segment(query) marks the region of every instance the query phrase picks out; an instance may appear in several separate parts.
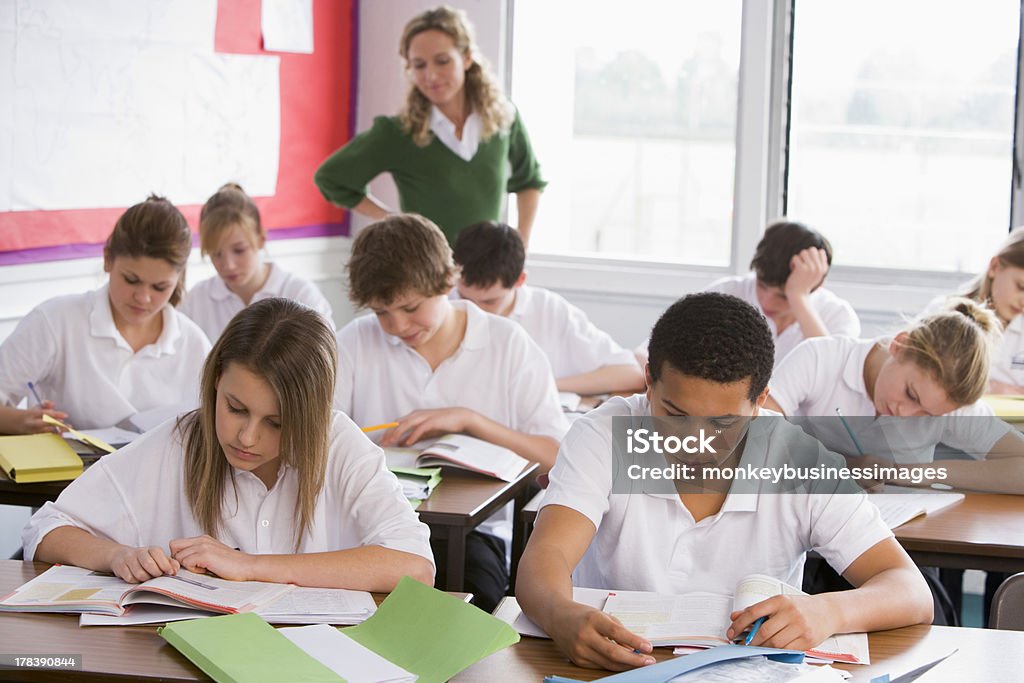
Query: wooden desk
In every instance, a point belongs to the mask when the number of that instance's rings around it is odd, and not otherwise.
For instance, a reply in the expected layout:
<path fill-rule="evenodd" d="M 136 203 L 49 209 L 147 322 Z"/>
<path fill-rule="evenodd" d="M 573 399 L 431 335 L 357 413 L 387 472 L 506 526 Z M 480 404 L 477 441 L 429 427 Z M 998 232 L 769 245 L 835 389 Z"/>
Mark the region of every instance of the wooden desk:
<path fill-rule="evenodd" d="M 521 525 L 515 523 L 531 493 L 531 485 L 535 478 L 538 465 L 531 462 L 511 484 L 456 468 L 444 468 L 442 480 L 430 496 L 417 509 L 420 519 L 430 527 L 432 537 L 447 541 L 447 551 L 444 560 L 447 571 L 447 585 L 437 587 L 451 591 L 464 591 L 464 569 L 466 536 L 478 525 L 509 502 L 514 502 L 512 557 L 512 567 L 514 572 L 526 543 Z"/>
<path fill-rule="evenodd" d="M 0 652 L 8 654 L 82 654 L 83 671 L 32 671 L 0 670 L 0 680 L 63 681 L 110 681 L 136 679 L 175 681 L 206 680 L 202 672 L 156 634 L 154 626 L 79 628 L 77 614 L 0 614 Z M 1024 668 L 1024 632 L 920 626 L 869 635 L 873 664 L 866 667 L 848 667 L 854 674 L 854 681 L 866 681 L 881 673 L 901 674 L 958 648 L 959 652 L 928 674 L 927 681 L 1016 680 Z M 524 638 L 520 643 L 486 658 L 455 677 L 455 681 L 488 683 L 541 681 L 544 675 L 558 674 L 589 681 L 609 673 L 582 669 L 569 664 L 549 640 Z M 0 594 L 5 594 L 48 568 L 46 564 L 0 561 Z M 511 597 L 501 604 L 497 613 L 515 619 L 509 610 L 519 610 Z M 659 659 L 670 656 L 669 648 L 658 649 Z"/>
<path fill-rule="evenodd" d="M 440 588 L 451 591 L 464 591 L 465 540 L 469 532 L 495 512 L 510 502 L 515 503 L 513 521 L 519 519 L 523 505 L 527 502 L 538 465 L 530 463 L 513 482 L 509 483 L 456 468 L 444 468 L 442 480 L 432 494 L 418 509 L 420 519 L 430 527 L 432 537 L 447 540 L 447 552 L 445 558 L 435 558 L 444 562 L 447 569 L 447 585 Z M 70 482 L 53 482 L 22 484 L 13 483 L 0 469 L 0 504 L 40 507 L 46 502 L 55 500 Z M 522 525 L 513 523 L 512 566 L 514 572 L 525 545 Z"/>
<path fill-rule="evenodd" d="M 963 569 L 975 569 L 1013 573 L 1024 571 L 1024 496 L 989 494 L 966 492 L 964 501 L 938 512 L 912 520 L 894 530 L 897 539 L 918 565 Z"/>
<path fill-rule="evenodd" d="M 924 679 L 930 682 L 999 681 L 1019 680 L 1024 670 L 1024 632 L 932 626 L 916 626 L 869 634 L 871 665 L 834 665 L 852 672 L 854 682 L 868 681 L 886 672 L 895 677 L 959 649 L 957 653 L 931 670 Z M 520 643 L 480 661 L 460 674 L 455 680 L 482 683 L 493 681 L 540 681 L 546 675 L 563 675 L 587 681 L 609 675 L 608 672 L 581 669 L 569 663 L 549 640 L 524 637 Z M 514 621 L 520 610 L 514 598 L 505 598 L 494 613 L 505 621 Z M 658 660 L 670 657 L 671 648 L 656 648 Z"/>

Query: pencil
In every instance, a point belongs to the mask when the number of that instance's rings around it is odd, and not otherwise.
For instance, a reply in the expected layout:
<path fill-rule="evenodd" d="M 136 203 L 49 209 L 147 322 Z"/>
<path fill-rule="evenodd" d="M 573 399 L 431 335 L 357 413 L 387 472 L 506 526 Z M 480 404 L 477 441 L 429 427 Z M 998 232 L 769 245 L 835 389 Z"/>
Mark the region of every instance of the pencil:
<path fill-rule="evenodd" d="M 387 429 L 392 428 L 398 426 L 399 422 L 390 422 L 362 428 L 363 433 L 367 433 L 383 429 Z"/>
<path fill-rule="evenodd" d="M 836 407 L 835 411 L 850 437 L 859 455 L 863 456 L 864 453 L 859 442 L 850 426 L 841 412 L 840 408 Z"/>

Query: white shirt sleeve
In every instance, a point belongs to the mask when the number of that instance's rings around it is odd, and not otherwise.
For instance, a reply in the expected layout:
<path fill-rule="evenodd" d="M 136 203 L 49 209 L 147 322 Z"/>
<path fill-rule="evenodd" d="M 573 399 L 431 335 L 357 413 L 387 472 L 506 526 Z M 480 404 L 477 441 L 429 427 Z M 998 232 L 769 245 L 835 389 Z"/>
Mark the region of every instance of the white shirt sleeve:
<path fill-rule="evenodd" d="M 355 367 L 352 346 L 358 342 L 354 321 L 337 332 L 337 358 L 338 362 L 333 409 L 343 412 L 351 418 L 354 405 L 354 395 Z"/>
<path fill-rule="evenodd" d="M 514 335 L 507 340 L 510 346 L 514 344 L 518 347 L 510 350 L 510 369 L 507 395 L 514 406 L 514 421 L 508 426 L 517 431 L 533 435 L 548 436 L 560 441 L 568 430 L 569 424 L 561 408 L 554 378 L 549 362 L 540 347 L 521 329 L 517 327 Z"/>
<path fill-rule="evenodd" d="M 541 508 L 550 505 L 559 505 L 575 510 L 589 519 L 597 530 L 609 508 L 609 497 L 612 487 L 612 449 L 610 425 L 610 417 L 591 415 L 576 420 L 561 445 L 554 466 L 549 475 L 549 485 L 545 492 Z M 603 429 L 607 420 L 608 430 Z"/>
<path fill-rule="evenodd" d="M 329 480 L 324 484 L 336 492 L 336 520 L 347 525 L 354 525 L 361 545 L 382 547 L 418 555 L 434 562 L 429 542 L 429 528 L 418 519 L 412 507 L 402 494 L 401 487 L 396 477 L 386 467 L 384 452 L 363 435 L 347 417 L 335 415 L 335 420 L 345 423 L 341 429 L 335 429 L 331 445 L 333 460 L 344 464 L 328 472 Z"/>
<path fill-rule="evenodd" d="M 44 313 L 36 308 L 25 316 L 0 346 L 0 403 L 15 406 L 29 393 L 27 381 L 37 382 L 51 374 L 57 359 L 59 350 L 55 331 Z M 34 396 L 29 402 L 34 405 Z M 57 399 L 57 408 L 61 407 Z M 84 329 L 83 334 L 89 333 Z"/>
<path fill-rule="evenodd" d="M 840 336 L 859 337 L 861 333 L 861 324 L 857 315 L 852 306 L 844 300 L 835 296 L 832 306 L 828 306 L 829 310 L 822 315 L 822 320 L 829 335 L 834 336 Z"/>
<path fill-rule="evenodd" d="M 977 459 L 984 459 L 999 440 L 1014 428 L 1008 423 L 996 417 L 988 404 L 980 401 L 974 404 L 963 407 L 943 417 L 942 443 L 962 451 Z"/>
<path fill-rule="evenodd" d="M 769 382 L 770 395 L 786 416 L 796 416 L 802 403 L 815 392 L 818 349 L 813 340 L 806 340 L 795 347 L 775 369 Z"/>
<path fill-rule="evenodd" d="M 882 520 L 878 507 L 870 501 L 869 496 L 863 493 L 837 493 L 833 494 L 807 494 L 807 498 L 811 535 L 811 545 L 840 575 L 866 551 L 879 542 L 894 536 Z M 781 495 L 799 495 L 795 494 L 776 494 Z"/>
<path fill-rule="evenodd" d="M 631 351 L 625 350 L 615 342 L 610 335 L 593 324 L 582 310 L 566 302 L 566 324 L 564 330 L 563 345 L 573 363 L 579 370 L 576 374 L 593 371 L 605 366 L 614 365 L 635 365 L 636 361 Z"/>

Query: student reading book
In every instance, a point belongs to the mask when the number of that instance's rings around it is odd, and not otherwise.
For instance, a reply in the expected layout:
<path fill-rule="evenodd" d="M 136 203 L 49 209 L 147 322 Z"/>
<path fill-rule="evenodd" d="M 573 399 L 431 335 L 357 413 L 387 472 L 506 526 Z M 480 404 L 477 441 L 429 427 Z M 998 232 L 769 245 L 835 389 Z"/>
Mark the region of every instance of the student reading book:
<path fill-rule="evenodd" d="M 773 353 L 772 333 L 758 311 L 738 298 L 717 293 L 700 293 L 676 301 L 655 324 L 650 341 L 646 394 L 613 399 L 575 422 L 562 446 L 531 538 L 520 564 L 516 594 L 525 613 L 551 636 L 562 651 L 581 666 L 619 670 L 653 663 L 650 642 L 594 608 L 572 602 L 572 585 L 673 594 L 695 590 L 731 595 L 742 577 L 758 572 L 790 584 L 799 584 L 805 553 L 814 548 L 857 588 L 851 591 L 813 596 L 776 596 L 731 613 L 726 638 L 735 639 L 764 618 L 751 644 L 805 650 L 834 634 L 878 630 L 931 621 L 931 599 L 920 573 L 880 519 L 877 509 L 854 484 L 852 492 L 823 484 L 806 493 L 737 493 L 730 490 L 693 489 L 677 479 L 670 493 L 613 494 L 612 416 L 652 419 L 677 416 L 725 434 L 715 454 L 698 454 L 683 464 L 722 467 L 740 462 L 787 462 L 790 453 L 819 446 L 799 428 L 778 418 L 757 417 L 765 400 Z M 823 452 L 830 462 L 839 457 Z"/>
<path fill-rule="evenodd" d="M 182 302 L 181 311 L 198 324 L 212 341 L 216 340 L 233 317 L 249 303 L 267 298 L 284 297 L 311 307 L 322 315 L 329 326 L 334 327 L 331 308 L 316 285 L 303 277 L 287 272 L 274 262 L 265 262 L 261 254 L 266 245 L 266 235 L 256 203 L 238 184 L 228 182 L 206 201 L 200 213 L 200 246 L 202 255 L 209 256 L 218 274 L 200 282 L 191 288 Z"/>
<path fill-rule="evenodd" d="M 135 413 L 163 406 L 195 405 L 198 393 L 200 370 L 211 345 L 201 330 L 175 308 L 183 296 L 186 264 L 191 252 L 191 233 L 182 213 L 166 199 L 153 196 L 127 209 L 117 221 L 104 246 L 104 269 L 109 275 L 108 283 L 96 291 L 52 298 L 30 311 L 0 346 L 0 404 L 10 405 L 7 416 L 24 397 L 34 407 L 25 412 L 25 431 L 41 431 L 42 412 L 52 412 L 54 402 L 61 411 L 52 415 L 81 429 L 106 428 Z"/>
<path fill-rule="evenodd" d="M 363 426 L 398 421 L 394 428 L 373 432 L 383 446 L 405 446 L 446 434 L 465 434 L 508 449 L 546 469 L 552 465 L 567 424 L 559 405 L 553 375 L 544 354 L 521 328 L 512 321 L 483 312 L 472 303 L 448 299 L 455 273 L 450 249 L 438 226 L 415 214 L 397 214 L 364 228 L 354 241 L 348 266 L 349 296 L 357 307 L 368 307 L 374 315 L 357 318 L 338 332 L 339 375 L 334 405 Z M 512 528 L 510 504 L 468 536 L 466 586 L 483 609 L 491 611 L 507 587 L 507 560 Z"/>
<path fill-rule="evenodd" d="M 525 248 L 518 231 L 505 224 L 488 221 L 475 224 L 460 232 L 453 245 L 453 257 L 460 270 L 456 291 L 459 297 L 473 302 L 484 311 L 509 318 L 520 324 L 545 353 L 552 367 L 559 391 L 588 395 L 639 390 L 643 384 L 642 372 L 632 352 L 619 346 L 607 333 L 597 328 L 582 311 L 557 294 L 543 288 L 526 286 Z"/>
<path fill-rule="evenodd" d="M 111 572 L 131 583 L 176 573 L 180 567 L 197 572 L 210 571 L 223 578 L 376 591 L 390 591 L 404 574 L 431 584 L 433 568 L 427 530 L 403 498 L 397 480 L 385 468 L 383 455 L 346 416 L 331 411 L 336 361 L 334 335 L 318 313 L 287 299 L 266 299 L 240 311 L 219 339 L 204 366 L 199 409 L 150 431 L 125 448 L 104 457 L 33 516 L 23 533 L 26 558 Z"/>

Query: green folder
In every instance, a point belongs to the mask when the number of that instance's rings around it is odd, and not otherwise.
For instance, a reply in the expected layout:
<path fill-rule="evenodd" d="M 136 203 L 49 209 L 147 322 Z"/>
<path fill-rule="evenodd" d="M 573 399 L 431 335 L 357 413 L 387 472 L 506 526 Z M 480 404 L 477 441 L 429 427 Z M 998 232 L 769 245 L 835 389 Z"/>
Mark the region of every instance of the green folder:
<path fill-rule="evenodd" d="M 171 623 L 158 629 L 160 635 L 214 680 L 222 683 L 257 682 L 277 683 L 284 681 L 299 683 L 344 682 L 342 678 L 303 651 L 256 614 L 242 613 L 222 616 L 208 617 Z"/>
<path fill-rule="evenodd" d="M 344 634 L 397 665 L 419 676 L 418 683 L 441 683 L 483 658 L 519 641 L 519 635 L 511 626 L 474 606 L 459 599 L 418 582 L 405 576 L 395 589 L 380 605 L 376 613 L 360 625 L 340 629 Z"/>

